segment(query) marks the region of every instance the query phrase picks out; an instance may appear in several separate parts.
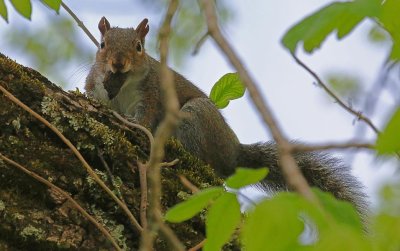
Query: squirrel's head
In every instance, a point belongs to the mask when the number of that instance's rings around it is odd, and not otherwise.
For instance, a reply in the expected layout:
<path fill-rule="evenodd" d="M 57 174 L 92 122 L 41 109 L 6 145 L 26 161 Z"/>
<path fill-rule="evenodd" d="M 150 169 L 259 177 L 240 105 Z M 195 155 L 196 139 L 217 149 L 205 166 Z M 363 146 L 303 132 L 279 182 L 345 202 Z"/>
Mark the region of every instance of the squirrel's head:
<path fill-rule="evenodd" d="M 125 73 L 129 71 L 133 72 L 137 71 L 139 72 L 143 70 L 144 64 L 147 61 L 144 46 L 146 34 L 149 32 L 148 19 L 143 19 L 141 23 L 135 29 L 131 28 L 126 28 L 110 27 L 110 24 L 106 18 L 102 17 L 98 25 L 98 27 L 101 33 L 101 41 L 98 55 L 101 59 L 101 61 L 105 62 L 110 71 L 114 73 Z"/>

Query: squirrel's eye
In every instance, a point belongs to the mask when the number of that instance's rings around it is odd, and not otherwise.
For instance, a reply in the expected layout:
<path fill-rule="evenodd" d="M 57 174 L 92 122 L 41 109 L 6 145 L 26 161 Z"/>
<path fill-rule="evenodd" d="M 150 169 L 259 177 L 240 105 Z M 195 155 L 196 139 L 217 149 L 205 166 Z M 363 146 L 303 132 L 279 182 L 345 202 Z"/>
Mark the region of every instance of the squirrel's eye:
<path fill-rule="evenodd" d="M 101 42 L 100 47 L 102 50 L 105 46 L 105 42 L 103 42 L 105 41 Z"/>
<path fill-rule="evenodd" d="M 137 52 L 142 52 L 142 46 L 140 41 L 139 40 L 136 44 L 136 48 Z"/>

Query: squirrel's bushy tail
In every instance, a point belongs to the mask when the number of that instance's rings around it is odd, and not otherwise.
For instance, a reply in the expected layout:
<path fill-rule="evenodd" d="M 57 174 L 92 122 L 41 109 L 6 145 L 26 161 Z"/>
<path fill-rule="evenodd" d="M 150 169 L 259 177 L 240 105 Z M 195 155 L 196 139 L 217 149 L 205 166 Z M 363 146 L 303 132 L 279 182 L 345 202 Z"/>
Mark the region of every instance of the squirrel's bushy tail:
<path fill-rule="evenodd" d="M 296 153 L 294 156 L 300 169 L 310 186 L 314 186 L 324 191 L 330 192 L 338 199 L 347 201 L 353 204 L 364 222 L 368 209 L 366 198 L 366 194 L 362 191 L 363 187 L 361 183 L 351 174 L 350 169 L 339 160 L 328 155 L 319 153 L 308 153 Z M 281 169 L 278 165 L 277 151 L 274 143 L 268 142 L 266 143 L 259 143 L 247 145 L 241 143 L 240 152 L 238 155 L 238 166 L 243 167 L 255 168 L 266 167 L 270 170 L 266 179 L 256 186 L 267 192 L 275 192 L 289 189 L 285 182 Z"/>

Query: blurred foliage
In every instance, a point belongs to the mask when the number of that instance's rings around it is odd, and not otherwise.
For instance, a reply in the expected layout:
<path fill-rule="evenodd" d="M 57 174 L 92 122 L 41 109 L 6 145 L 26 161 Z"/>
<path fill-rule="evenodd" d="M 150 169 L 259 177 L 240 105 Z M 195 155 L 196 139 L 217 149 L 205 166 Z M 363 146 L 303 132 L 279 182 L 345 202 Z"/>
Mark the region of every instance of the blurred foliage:
<path fill-rule="evenodd" d="M 21 14 L 23 16 L 29 19 L 31 18 L 32 11 L 32 7 L 31 2 L 30 0 L 10 0 L 10 1 L 17 12 Z"/>
<path fill-rule="evenodd" d="M 180 5 L 173 22 L 173 26 L 170 43 L 171 56 L 175 64 L 181 65 L 190 53 L 187 53 L 194 50 L 195 46 L 207 32 L 206 26 L 203 15 L 201 12 L 197 1 L 180 1 Z M 216 1 L 217 11 L 221 26 L 233 20 L 234 16 L 234 12 L 230 4 L 225 0 Z M 155 10 L 158 14 L 162 8 L 163 10 L 161 13 L 165 13 L 167 6 L 167 1 L 145 0 L 141 0 L 142 3 L 148 6 L 150 10 Z M 149 48 L 158 52 L 157 40 L 156 39 L 148 41 Z"/>
<path fill-rule="evenodd" d="M 68 81 L 65 71 L 68 67 L 75 68 L 78 62 L 87 61 L 94 57 L 78 39 L 78 27 L 69 19 L 58 17 L 40 27 L 32 30 L 29 25 L 18 25 L 18 27 L 4 31 L 4 42 L 8 43 L 13 48 L 24 53 L 36 70 L 40 71 L 43 74 L 48 76 L 54 81 L 58 82 L 58 84 L 65 85 Z"/>
<path fill-rule="evenodd" d="M 282 250 L 331 250 L 356 251 L 377 250 L 400 250 L 400 238 L 399 234 L 400 226 L 400 184 L 386 186 L 382 191 L 378 211 L 375 215 L 371 214 L 368 222 L 361 222 L 359 215 L 350 203 L 338 200 L 331 194 L 316 189 L 312 190 L 319 199 L 320 205 L 313 204 L 297 193 L 289 192 L 281 192 L 255 206 L 244 214 L 240 214 L 239 207 L 234 194 L 237 190 L 226 189 L 225 186 L 208 188 L 197 193 L 191 197 L 170 209 L 167 213 L 165 218 L 171 222 L 182 222 L 193 216 L 206 210 L 206 228 L 207 240 L 203 250 L 221 250 L 223 243 L 227 242 L 235 229 L 239 233 L 242 247 L 248 251 L 271 250 L 277 251 Z M 240 169 L 227 180 L 236 188 L 251 184 L 260 180 L 265 176 L 267 170 L 258 170 Z M 365 229 L 369 229 L 366 235 Z"/>
<path fill-rule="evenodd" d="M 400 13 L 400 1 L 396 0 L 353 0 L 355 1 L 335 2 L 330 4 L 313 13 L 296 24 L 287 32 L 282 39 L 282 43 L 291 53 L 295 53 L 297 48 L 301 43 L 305 51 L 310 53 L 319 48 L 328 36 L 333 33 L 336 33 L 338 39 L 342 39 L 348 35 L 366 18 L 370 19 L 389 33 L 393 44 L 390 54 L 390 59 L 394 61 L 400 60 L 400 32 L 399 34 L 400 20 L 397 13 Z"/>
<path fill-rule="evenodd" d="M 66 82 L 70 82 L 65 73 L 60 74 L 59 70 L 65 70 L 65 68 L 78 68 L 75 66 L 83 62 L 88 62 L 94 57 L 77 37 L 80 28 L 72 20 L 72 18 L 65 19 L 57 17 L 43 25 L 43 27 L 36 29 L 30 29 L 29 26 L 18 26 L 14 24 L 14 28 L 4 32 L 6 39 L 2 42 L 6 42 L 11 47 L 24 52 L 37 70 L 48 76 L 53 80 L 65 86 Z M 181 65 L 188 56 L 198 42 L 206 32 L 206 26 L 198 5 L 197 1 L 181 1 L 178 11 L 173 23 L 174 25 L 170 43 L 171 57 L 176 65 Z M 233 11 L 226 0 L 221 0 L 216 3 L 221 23 L 222 25 L 233 19 Z M 166 10 L 168 1 L 145 0 L 139 0 L 146 8 L 146 10 L 154 11 L 158 15 L 163 15 Z M 158 52 L 157 39 L 148 39 L 147 44 L 148 49 L 154 54 Z M 41 2 L 45 4 L 51 9 L 58 11 L 59 7 L 60 1 L 45 0 Z M 5 5 L 1 8 L 2 1 L 0 0 L 0 15 L 4 10 L 7 17 L 7 10 Z M 23 6 L 30 5 L 30 1 L 27 0 L 23 2 L 18 2 Z"/>
<path fill-rule="evenodd" d="M 2 16 L 5 21 L 8 22 L 8 12 L 6 6 L 4 2 L 4 0 L 0 0 L 0 16 Z"/>
<path fill-rule="evenodd" d="M 379 201 L 380 209 L 381 213 L 390 214 L 395 214 L 400 215 L 400 183 L 395 183 L 393 184 L 388 184 L 382 187 L 380 191 Z"/>
<path fill-rule="evenodd" d="M 358 101 L 356 100 L 361 99 L 364 94 L 362 90 L 361 80 L 356 76 L 355 76 L 350 73 L 335 72 L 331 72 L 326 75 L 325 79 L 327 79 L 327 83 L 331 86 L 334 91 L 341 96 L 344 97 L 349 100 L 353 100 Z"/>
<path fill-rule="evenodd" d="M 380 45 L 384 43 L 388 43 L 390 40 L 390 35 L 382 28 L 378 25 L 375 25 L 369 30 L 368 35 L 368 40 L 372 43 Z"/>
<path fill-rule="evenodd" d="M 400 106 L 394 113 L 386 125 L 384 129 L 378 136 L 376 143 L 376 148 L 378 153 L 383 155 L 384 154 L 392 154 L 399 153 L 400 151 L 400 132 L 399 134 L 400 128 Z"/>
<path fill-rule="evenodd" d="M 295 53 L 297 48 L 300 43 L 306 52 L 311 53 L 322 45 L 322 44 L 331 33 L 336 33 L 338 39 L 341 39 L 349 35 L 356 26 L 367 17 L 374 17 L 379 15 L 381 7 L 381 0 L 354 0 L 356 1 L 336 2 L 332 3 L 316 11 L 296 24 L 286 33 L 282 39 L 282 43 L 291 53 Z"/>
<path fill-rule="evenodd" d="M 32 14 L 32 5 L 31 0 L 10 0 L 10 2 L 17 12 L 23 16 L 28 19 L 30 19 Z M 58 12 L 60 8 L 61 0 L 42 0 L 40 1 L 51 9 L 55 10 L 58 14 Z M 8 22 L 8 12 L 7 7 L 5 4 L 4 0 L 0 0 L 0 16 L 2 16 L 5 21 Z"/>

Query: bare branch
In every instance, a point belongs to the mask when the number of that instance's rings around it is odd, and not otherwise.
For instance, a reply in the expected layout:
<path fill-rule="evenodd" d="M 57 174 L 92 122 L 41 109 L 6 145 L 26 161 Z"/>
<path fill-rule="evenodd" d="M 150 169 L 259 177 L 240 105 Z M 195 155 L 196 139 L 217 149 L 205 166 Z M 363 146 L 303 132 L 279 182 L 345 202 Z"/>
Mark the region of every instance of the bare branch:
<path fill-rule="evenodd" d="M 139 161 L 137 163 L 139 171 L 140 183 L 141 194 L 140 213 L 140 218 L 141 224 L 144 229 L 146 229 L 148 225 L 147 218 L 147 214 L 148 194 L 147 175 L 147 166 Z"/>
<path fill-rule="evenodd" d="M 201 190 L 192 183 L 184 176 L 183 175 L 179 175 L 180 180 L 182 184 L 190 190 L 191 190 L 193 194 L 196 193 L 200 191 Z"/>
<path fill-rule="evenodd" d="M 249 74 L 247 70 L 230 45 L 221 33 L 219 28 L 215 10 L 214 0 L 198 0 L 204 13 L 210 35 L 227 58 L 237 71 L 242 81 L 247 88 L 254 104 L 259 112 L 266 125 L 268 126 L 277 145 L 280 161 L 284 176 L 289 186 L 293 188 L 305 197 L 311 201 L 317 202 L 317 199 L 311 190 L 305 179 L 301 173 L 293 157 L 290 152 L 290 144 L 283 134 L 276 121 L 272 112 L 261 95 L 255 82 Z"/>
<path fill-rule="evenodd" d="M 99 229 L 100 232 L 103 233 L 112 244 L 116 250 L 122 250 L 118 245 L 116 241 L 107 230 L 104 226 L 103 226 L 83 208 L 65 191 L 47 180 L 42 177 L 34 172 L 29 170 L 20 164 L 8 158 L 2 154 L 0 152 L 0 158 L 4 160 L 6 162 L 21 170 L 23 172 L 27 174 L 36 180 L 44 184 L 52 189 L 56 191 L 63 196 L 69 201 L 70 201 L 75 208 L 86 218 Z"/>
<path fill-rule="evenodd" d="M 179 159 L 174 159 L 174 160 L 170 162 L 166 162 L 160 163 L 160 167 L 171 167 L 177 164 L 178 162 L 179 164 Z"/>
<path fill-rule="evenodd" d="M 195 246 L 187 250 L 190 251 L 196 251 L 201 250 L 205 243 L 206 239 L 203 240 Z"/>
<path fill-rule="evenodd" d="M 29 113 L 50 129 L 70 148 L 74 154 L 80 161 L 83 165 L 88 173 L 107 193 L 121 208 L 128 217 L 131 223 L 135 228 L 138 232 L 142 232 L 142 228 L 137 221 L 133 215 L 130 211 L 126 204 L 125 204 L 114 194 L 93 170 L 73 144 L 55 127 L 43 117 L 34 111 L 9 92 L 0 84 L 0 90 L 4 93 L 7 98 L 16 104 Z"/>
<path fill-rule="evenodd" d="M 172 19 L 178 7 L 178 0 L 171 0 L 169 4 L 167 12 L 162 25 L 159 31 L 160 53 L 160 72 L 161 86 L 162 90 L 165 95 L 164 105 L 166 110 L 164 119 L 160 124 L 155 134 L 154 142 L 151 146 L 151 150 L 148 165 L 149 189 L 149 203 L 150 201 L 148 226 L 142 235 L 142 240 L 140 250 L 152 250 L 155 237 L 160 229 L 174 250 L 181 251 L 185 250 L 183 245 L 169 227 L 164 223 L 161 212 L 160 197 L 161 199 L 161 183 L 160 166 L 165 154 L 164 145 L 177 125 L 179 117 L 179 103 L 175 89 L 173 72 L 167 67 L 168 45 Z"/>
<path fill-rule="evenodd" d="M 102 152 L 99 148 L 98 150 L 98 154 L 97 154 L 104 167 L 105 168 L 108 175 L 108 177 L 110 180 L 110 182 L 116 192 L 119 196 L 121 201 L 126 204 L 126 203 L 120 191 L 116 185 L 115 184 L 115 179 L 113 173 L 112 173 L 110 168 L 108 164 L 105 160 Z"/>
<path fill-rule="evenodd" d="M 199 51 L 201 47 L 209 36 L 209 32 L 207 31 L 199 40 L 196 44 L 192 53 L 193 56 L 198 54 Z"/>
<path fill-rule="evenodd" d="M 151 146 L 152 145 L 154 144 L 154 138 L 150 131 L 145 127 L 141 125 L 134 123 L 131 122 L 124 118 L 119 114 L 115 111 L 113 111 L 112 114 L 122 122 L 127 125 L 131 127 L 136 128 L 144 132 L 148 138 Z"/>
<path fill-rule="evenodd" d="M 303 62 L 294 54 L 291 54 L 292 56 L 298 64 L 313 76 L 316 80 L 319 86 L 320 86 L 343 108 L 348 112 L 354 115 L 358 120 L 362 120 L 363 121 L 377 134 L 379 134 L 379 131 L 377 127 L 373 124 L 371 120 L 362 114 L 362 112 L 356 111 L 349 106 L 344 103 L 338 96 L 333 93 L 333 91 L 328 88 L 328 87 L 314 71 L 313 71 Z"/>
<path fill-rule="evenodd" d="M 295 152 L 303 152 L 318 151 L 332 149 L 342 149 L 342 150 L 351 148 L 360 149 L 368 149 L 372 150 L 376 147 L 372 144 L 368 143 L 351 142 L 350 140 L 350 142 L 340 143 L 331 143 L 319 145 L 314 145 L 294 144 L 292 142 L 292 151 Z"/>
<path fill-rule="evenodd" d="M 90 32 L 83 23 L 75 14 L 64 2 L 61 2 L 61 6 L 66 10 L 77 23 L 79 27 L 83 30 L 96 46 L 98 49 L 99 47 L 99 43 L 96 39 Z"/>

